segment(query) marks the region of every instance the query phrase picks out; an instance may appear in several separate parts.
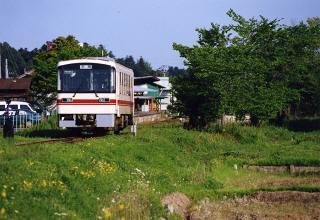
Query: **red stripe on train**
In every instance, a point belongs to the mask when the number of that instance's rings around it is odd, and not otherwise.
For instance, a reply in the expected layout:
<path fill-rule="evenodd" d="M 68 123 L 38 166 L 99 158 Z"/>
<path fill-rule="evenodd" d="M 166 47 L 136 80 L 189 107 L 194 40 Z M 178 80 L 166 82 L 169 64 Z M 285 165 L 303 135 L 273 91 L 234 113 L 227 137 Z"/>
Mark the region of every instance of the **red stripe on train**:
<path fill-rule="evenodd" d="M 97 99 L 77 99 L 73 100 L 70 102 L 64 102 L 60 99 L 58 99 L 57 102 L 58 105 L 117 105 L 115 104 L 124 105 L 133 105 L 133 102 L 125 100 L 122 100 L 110 99 L 109 102 L 99 102 L 99 100 Z"/>

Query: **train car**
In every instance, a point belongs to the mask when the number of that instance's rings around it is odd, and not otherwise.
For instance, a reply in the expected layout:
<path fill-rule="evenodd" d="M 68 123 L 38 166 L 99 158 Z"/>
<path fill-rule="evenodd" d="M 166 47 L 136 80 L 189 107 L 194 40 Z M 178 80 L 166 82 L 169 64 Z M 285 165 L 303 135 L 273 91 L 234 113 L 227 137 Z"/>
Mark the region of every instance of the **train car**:
<path fill-rule="evenodd" d="M 57 110 L 59 127 L 77 130 L 80 128 L 89 128 L 111 130 L 117 133 L 128 125 L 133 124 L 134 104 L 134 94 L 133 90 L 134 84 L 134 75 L 133 70 L 126 67 L 118 63 L 113 59 L 108 57 L 89 57 L 85 58 L 63 61 L 58 62 L 57 103 Z"/>

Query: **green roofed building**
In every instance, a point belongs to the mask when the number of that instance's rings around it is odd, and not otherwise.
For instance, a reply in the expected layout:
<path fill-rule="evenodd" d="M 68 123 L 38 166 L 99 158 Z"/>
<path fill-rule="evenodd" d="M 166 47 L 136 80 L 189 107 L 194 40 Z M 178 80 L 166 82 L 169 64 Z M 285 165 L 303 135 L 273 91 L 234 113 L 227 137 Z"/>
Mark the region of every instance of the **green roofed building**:
<path fill-rule="evenodd" d="M 143 77 L 135 77 L 134 80 L 134 87 L 135 111 L 136 113 L 143 112 L 157 112 L 161 110 L 161 99 L 163 99 L 164 98 L 160 95 L 161 91 L 164 87 L 161 85 L 154 83 L 160 80 L 158 78 L 154 76 L 145 76 Z"/>

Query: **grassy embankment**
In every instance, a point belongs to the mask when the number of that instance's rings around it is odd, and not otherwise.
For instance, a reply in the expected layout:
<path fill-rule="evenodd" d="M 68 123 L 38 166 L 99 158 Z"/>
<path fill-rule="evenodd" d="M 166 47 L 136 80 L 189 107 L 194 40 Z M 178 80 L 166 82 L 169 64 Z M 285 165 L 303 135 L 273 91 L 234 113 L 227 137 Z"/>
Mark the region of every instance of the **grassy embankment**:
<path fill-rule="evenodd" d="M 149 219 L 153 217 L 166 216 L 165 210 L 160 206 L 160 198 L 167 193 L 179 191 L 184 193 L 197 202 L 206 197 L 219 200 L 224 197 L 238 196 L 261 190 L 267 190 L 274 191 L 286 189 L 291 189 L 307 191 L 320 191 L 320 187 L 317 182 L 303 180 L 307 178 L 320 178 L 318 177 L 294 176 L 287 174 L 268 174 L 242 169 L 241 164 L 255 164 L 274 165 L 285 164 L 308 165 L 320 165 L 320 131 L 306 133 L 289 131 L 285 129 L 267 126 L 258 128 L 235 126 L 227 126 L 224 132 L 203 132 L 183 130 L 178 123 L 160 123 L 162 124 L 140 126 L 137 138 L 125 131 L 120 135 L 110 135 L 71 144 L 49 144 L 18 147 L 12 146 L 12 142 L 0 139 L 0 219 L 45 219 L 49 218 L 78 219 L 92 219 L 96 218 L 119 219 Z M 287 185 L 273 185 L 272 180 L 290 179 L 299 180 Z M 28 137 L 16 136 L 14 141 L 34 141 L 44 137 Z M 45 133 L 52 137 L 55 132 L 63 135 L 64 131 L 51 131 Z M 28 131 L 34 135 L 42 135 L 46 132 Z"/>

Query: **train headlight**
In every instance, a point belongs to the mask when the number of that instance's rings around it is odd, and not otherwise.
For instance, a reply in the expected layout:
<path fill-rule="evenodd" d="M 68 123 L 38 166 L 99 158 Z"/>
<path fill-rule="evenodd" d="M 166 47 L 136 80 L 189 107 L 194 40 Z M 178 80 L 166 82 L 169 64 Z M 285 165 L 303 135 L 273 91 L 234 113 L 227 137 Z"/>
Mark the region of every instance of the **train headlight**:
<path fill-rule="evenodd" d="M 109 98 L 99 98 L 99 102 L 100 102 L 104 103 L 109 102 Z"/>
<path fill-rule="evenodd" d="M 72 102 L 72 98 L 62 98 L 62 102 Z"/>

